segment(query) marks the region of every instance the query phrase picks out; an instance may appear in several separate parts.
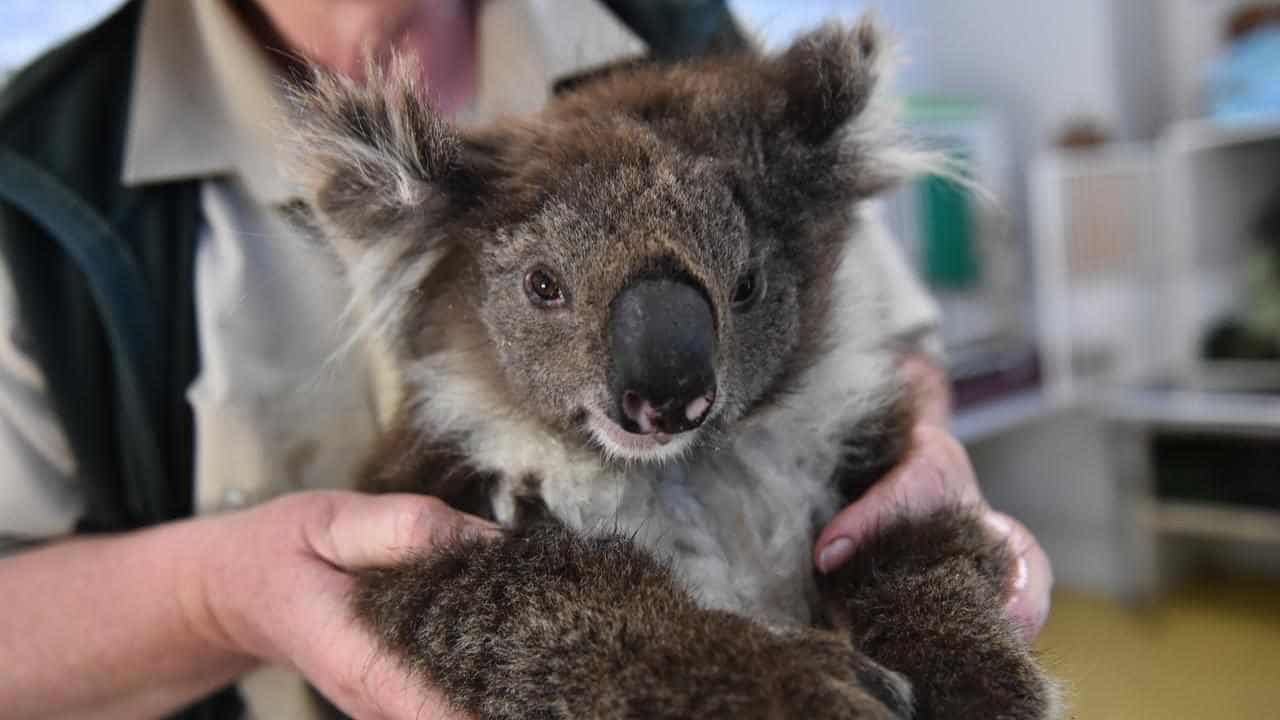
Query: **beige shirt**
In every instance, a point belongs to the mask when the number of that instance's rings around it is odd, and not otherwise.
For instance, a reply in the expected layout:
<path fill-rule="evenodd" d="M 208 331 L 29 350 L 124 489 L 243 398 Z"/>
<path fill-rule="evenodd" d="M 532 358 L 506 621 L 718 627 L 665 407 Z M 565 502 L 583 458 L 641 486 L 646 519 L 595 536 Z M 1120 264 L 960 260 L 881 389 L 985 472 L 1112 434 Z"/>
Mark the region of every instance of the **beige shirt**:
<path fill-rule="evenodd" d="M 195 414 L 195 500 L 198 514 L 232 509 L 298 489 L 345 487 L 395 399 L 380 355 L 366 344 L 348 344 L 350 328 L 343 320 L 350 293 L 330 260 L 292 232 L 279 211 L 294 195 L 282 172 L 287 159 L 275 133 L 283 126 L 278 82 L 266 57 L 222 0 L 151 0 L 143 13 L 122 182 L 131 185 L 200 178 L 202 225 L 196 259 L 195 286 L 201 371 L 187 392 Z M 544 103 L 554 79 L 644 51 L 644 46 L 595 0 L 490 0 L 481 4 L 476 100 L 461 116 L 465 123 L 534 110 Z M 70 532 L 84 506 L 72 455 L 44 390 L 43 377 L 25 349 L 9 276 L 0 266 L 0 546 L 43 540 Z M 936 309 L 915 283 L 890 238 L 876 234 L 886 271 L 899 278 L 891 307 L 903 337 L 930 334 L 937 323 Z M 257 717 L 305 717 L 306 693 L 269 672 L 248 679 L 245 689 Z"/>

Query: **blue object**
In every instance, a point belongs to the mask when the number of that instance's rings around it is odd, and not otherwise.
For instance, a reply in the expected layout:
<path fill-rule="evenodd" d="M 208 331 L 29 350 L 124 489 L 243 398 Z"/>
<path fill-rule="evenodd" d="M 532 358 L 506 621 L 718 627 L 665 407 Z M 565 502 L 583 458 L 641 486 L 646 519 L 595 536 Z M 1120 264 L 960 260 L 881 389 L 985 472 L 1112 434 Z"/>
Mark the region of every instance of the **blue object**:
<path fill-rule="evenodd" d="M 1206 96 L 1211 117 L 1222 124 L 1237 125 L 1274 122 L 1280 121 L 1280 27 L 1270 26 L 1255 30 L 1237 41 L 1220 57 L 1210 65 L 1206 78 Z"/>

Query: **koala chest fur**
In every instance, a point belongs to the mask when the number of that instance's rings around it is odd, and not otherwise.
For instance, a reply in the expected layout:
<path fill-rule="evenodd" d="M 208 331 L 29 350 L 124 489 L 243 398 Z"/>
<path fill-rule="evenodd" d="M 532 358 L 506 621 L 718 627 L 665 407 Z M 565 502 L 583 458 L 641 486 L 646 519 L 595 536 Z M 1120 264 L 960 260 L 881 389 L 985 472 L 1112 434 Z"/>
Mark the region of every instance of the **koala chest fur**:
<path fill-rule="evenodd" d="M 579 478 L 548 472 L 539 497 L 553 518 L 582 533 L 622 533 L 671 563 L 688 590 L 706 607 L 733 611 L 776 625 L 809 624 L 815 596 L 811 556 L 815 534 L 839 503 L 829 481 L 834 463 L 801 453 L 818 448 L 797 446 L 792 438 L 764 427 L 747 433 L 731 447 L 691 463 L 673 462 L 658 468 L 627 472 L 609 471 Z M 499 484 L 493 497 L 498 521 L 509 524 L 517 521 L 516 506 L 523 491 L 518 482 Z"/>

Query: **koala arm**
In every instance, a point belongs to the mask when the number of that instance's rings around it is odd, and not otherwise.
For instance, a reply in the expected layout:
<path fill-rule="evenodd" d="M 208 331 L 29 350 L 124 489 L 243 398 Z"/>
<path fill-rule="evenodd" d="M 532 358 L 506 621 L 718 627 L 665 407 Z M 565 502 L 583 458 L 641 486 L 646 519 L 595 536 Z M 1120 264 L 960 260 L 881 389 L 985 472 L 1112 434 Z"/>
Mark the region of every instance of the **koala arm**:
<path fill-rule="evenodd" d="M 830 626 L 847 633 L 854 646 L 875 661 L 906 676 L 914 689 L 916 718 L 988 717 L 1029 720 L 1059 716 L 1058 690 L 1038 666 L 1022 630 L 1005 613 L 1014 561 L 1007 538 L 998 537 L 983 521 L 984 506 L 976 483 L 947 483 L 945 471 L 919 472 L 900 477 L 895 488 L 885 474 L 913 463 L 927 471 L 931 462 L 969 467 L 967 457 L 955 441 L 927 421 L 929 399 L 909 366 L 898 401 L 850 430 L 845 445 L 845 460 L 832 482 L 849 503 L 873 492 L 882 511 L 861 516 L 857 524 L 846 520 L 838 531 L 856 537 L 850 559 L 830 561 L 819 551 L 821 600 Z M 900 516 L 877 521 L 893 503 L 901 503 Z M 831 525 L 822 535 L 830 541 Z"/>
<path fill-rule="evenodd" d="M 453 705 L 484 720 L 527 718 L 899 718 L 904 704 L 902 681 L 852 651 L 845 639 L 833 633 L 804 630 L 774 632 L 734 614 L 701 609 L 679 585 L 669 568 L 622 536 L 583 537 L 558 526 L 542 526 L 509 534 L 496 541 L 464 542 L 392 568 L 368 572 L 359 579 L 356 601 L 358 614 L 415 675 L 444 693 Z"/>
<path fill-rule="evenodd" d="M 1058 690 L 1040 668 L 1029 646 L 1003 611 L 1012 564 L 1008 546 L 990 532 L 975 512 L 952 506 L 920 518 L 902 518 L 886 526 L 861 545 L 847 564 L 820 580 L 827 619 L 835 629 L 847 632 L 855 647 L 879 663 L 906 676 L 913 687 L 916 720 L 939 718 L 1007 718 L 1011 720 L 1040 720 L 1059 716 Z"/>

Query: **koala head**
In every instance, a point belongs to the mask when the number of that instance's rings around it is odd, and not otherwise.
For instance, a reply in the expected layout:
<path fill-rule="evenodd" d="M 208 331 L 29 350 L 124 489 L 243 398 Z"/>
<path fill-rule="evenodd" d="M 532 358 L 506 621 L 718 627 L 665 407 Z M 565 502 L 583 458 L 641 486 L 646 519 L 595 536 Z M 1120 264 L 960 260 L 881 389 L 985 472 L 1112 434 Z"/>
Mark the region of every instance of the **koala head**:
<path fill-rule="evenodd" d="M 874 99 L 885 52 L 879 31 L 867 21 L 850 28 L 824 26 L 775 56 L 745 53 L 676 64 L 623 66 L 577 85 L 537 115 L 477 129 L 460 129 L 432 111 L 405 64 L 371 75 L 364 86 L 320 74 L 300 94 L 307 186 L 315 223 L 343 259 L 372 326 L 396 346 L 425 432 L 456 432 L 480 414 L 528 419 L 565 442 L 599 450 L 607 460 L 663 460 L 711 442 L 781 395 L 824 348 L 833 275 L 852 236 L 853 207 L 909 171 L 910 160 Z"/>

